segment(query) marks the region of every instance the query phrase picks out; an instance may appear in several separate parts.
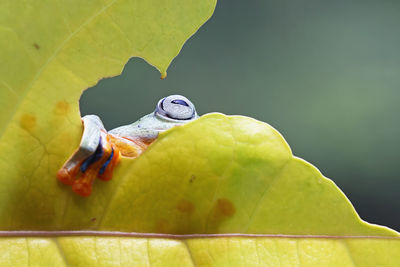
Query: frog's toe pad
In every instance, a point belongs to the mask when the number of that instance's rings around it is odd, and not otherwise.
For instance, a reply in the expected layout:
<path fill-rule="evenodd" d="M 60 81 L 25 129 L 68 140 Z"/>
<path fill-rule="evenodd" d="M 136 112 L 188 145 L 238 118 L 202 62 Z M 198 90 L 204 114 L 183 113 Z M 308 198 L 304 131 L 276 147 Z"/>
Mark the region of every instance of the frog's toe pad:
<path fill-rule="evenodd" d="M 66 168 L 61 168 L 57 173 L 57 177 L 59 181 L 67 185 L 72 185 L 75 179 L 75 175 L 71 174 Z"/>
<path fill-rule="evenodd" d="M 90 195 L 92 191 L 92 187 L 91 183 L 89 184 L 85 183 L 80 180 L 75 180 L 75 181 L 72 185 L 72 190 L 79 195 L 85 197 L 90 196 Z"/>

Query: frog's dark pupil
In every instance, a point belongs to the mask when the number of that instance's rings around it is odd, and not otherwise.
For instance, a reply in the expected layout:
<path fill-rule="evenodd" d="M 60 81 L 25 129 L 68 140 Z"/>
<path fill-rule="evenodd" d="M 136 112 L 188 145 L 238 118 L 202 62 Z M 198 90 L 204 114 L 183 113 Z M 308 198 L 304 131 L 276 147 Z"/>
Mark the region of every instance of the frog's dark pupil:
<path fill-rule="evenodd" d="M 183 100 L 177 99 L 172 101 L 171 102 L 171 103 L 183 105 L 189 107 L 189 105 Z"/>

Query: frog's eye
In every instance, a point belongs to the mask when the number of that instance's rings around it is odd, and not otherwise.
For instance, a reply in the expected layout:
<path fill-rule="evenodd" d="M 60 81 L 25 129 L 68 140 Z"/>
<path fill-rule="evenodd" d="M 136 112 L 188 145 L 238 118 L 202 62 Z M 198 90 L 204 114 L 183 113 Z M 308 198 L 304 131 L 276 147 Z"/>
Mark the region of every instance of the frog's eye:
<path fill-rule="evenodd" d="M 180 120 L 190 120 L 196 118 L 197 116 L 194 105 L 185 97 L 180 95 L 171 95 L 160 100 L 157 105 L 156 110 L 156 115 L 160 116 L 165 119 Z"/>

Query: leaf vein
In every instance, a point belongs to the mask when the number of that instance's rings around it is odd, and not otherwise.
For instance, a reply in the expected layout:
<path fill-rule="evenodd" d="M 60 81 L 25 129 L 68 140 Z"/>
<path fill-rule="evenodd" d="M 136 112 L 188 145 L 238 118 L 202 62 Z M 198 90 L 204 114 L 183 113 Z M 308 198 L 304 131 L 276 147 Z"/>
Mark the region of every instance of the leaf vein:
<path fill-rule="evenodd" d="M 261 196 L 257 202 L 254 209 L 249 218 L 249 220 L 247 224 L 243 229 L 241 232 L 246 233 L 247 233 L 250 226 L 254 219 L 255 215 L 259 209 L 260 208 L 260 204 L 268 194 L 267 194 L 274 184 L 278 181 L 281 176 L 281 173 L 282 171 L 290 161 L 292 158 L 292 156 L 290 156 L 288 160 L 283 164 L 276 174 L 274 179 L 269 183 L 263 192 Z"/>
<path fill-rule="evenodd" d="M 67 259 L 63 249 L 62 249 L 60 244 L 59 243 L 58 238 L 54 238 L 53 241 L 58 251 L 66 266 L 70 266 L 70 265 Z"/>
<path fill-rule="evenodd" d="M 192 253 L 186 240 L 183 240 L 182 242 L 184 245 L 189 255 L 193 266 L 196 267 L 197 265 L 193 257 Z"/>

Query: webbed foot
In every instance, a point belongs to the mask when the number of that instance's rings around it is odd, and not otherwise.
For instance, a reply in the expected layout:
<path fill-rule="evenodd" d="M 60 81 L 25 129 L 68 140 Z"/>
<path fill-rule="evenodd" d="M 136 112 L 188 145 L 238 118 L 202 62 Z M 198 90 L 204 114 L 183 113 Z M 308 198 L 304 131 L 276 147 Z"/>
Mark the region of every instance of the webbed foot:
<path fill-rule="evenodd" d="M 111 141 L 110 136 L 106 133 L 102 132 L 100 136 L 98 145 L 96 149 L 93 153 L 82 160 L 74 160 L 74 157 L 77 158 L 76 154 L 58 171 L 57 176 L 62 183 L 72 186 L 72 190 L 76 193 L 82 196 L 89 196 L 92 190 L 92 186 L 95 179 L 97 177 L 103 180 L 110 180 L 114 169 L 118 162 L 119 156 L 119 150 Z"/>

